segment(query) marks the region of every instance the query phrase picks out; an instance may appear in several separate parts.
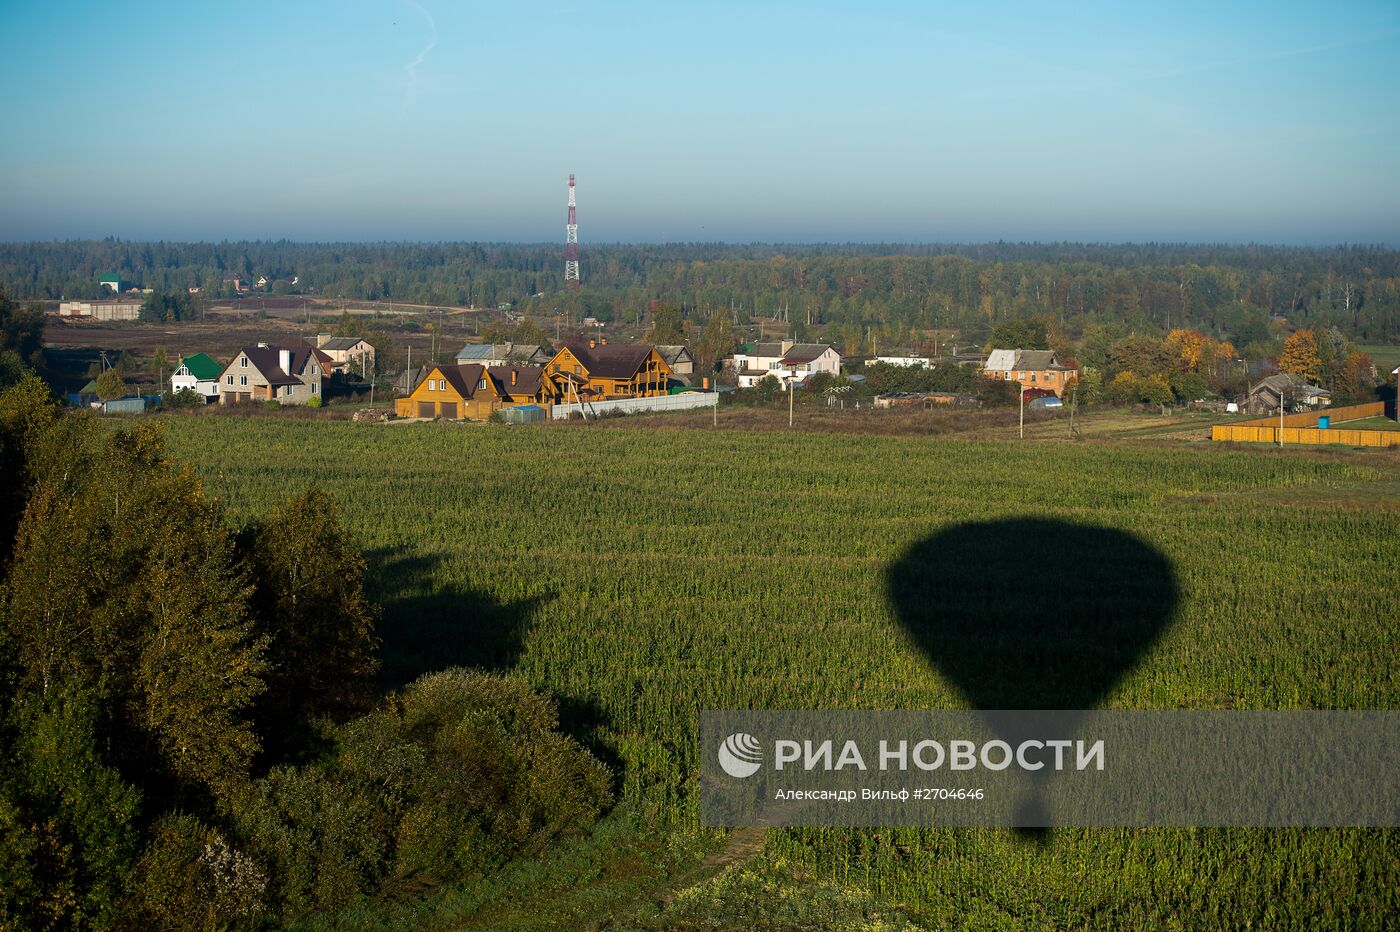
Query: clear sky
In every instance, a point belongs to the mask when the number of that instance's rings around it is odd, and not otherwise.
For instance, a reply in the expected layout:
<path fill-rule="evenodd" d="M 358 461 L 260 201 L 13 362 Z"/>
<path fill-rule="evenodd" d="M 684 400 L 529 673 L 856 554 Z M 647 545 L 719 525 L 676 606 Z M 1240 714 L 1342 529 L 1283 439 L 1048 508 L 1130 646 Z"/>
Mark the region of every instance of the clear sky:
<path fill-rule="evenodd" d="M 428 0 L 105 2 L 9 0 L 0 6 L 0 240 L 117 236 L 148 239 L 562 240 L 567 173 L 577 172 L 581 241 L 802 241 L 1161 240 L 1400 244 L 1400 2 L 930 3 L 528 2 L 469 3 Z"/>

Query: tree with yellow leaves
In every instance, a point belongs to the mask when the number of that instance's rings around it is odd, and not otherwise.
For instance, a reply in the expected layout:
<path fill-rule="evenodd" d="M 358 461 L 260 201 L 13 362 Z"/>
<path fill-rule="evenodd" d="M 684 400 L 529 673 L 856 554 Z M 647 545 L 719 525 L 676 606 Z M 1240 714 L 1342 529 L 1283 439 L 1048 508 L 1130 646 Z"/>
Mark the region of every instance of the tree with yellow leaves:
<path fill-rule="evenodd" d="M 1322 362 L 1316 333 L 1311 329 L 1303 329 L 1294 333 L 1285 340 L 1279 362 L 1280 371 L 1295 374 L 1309 382 L 1316 384 L 1322 373 Z"/>

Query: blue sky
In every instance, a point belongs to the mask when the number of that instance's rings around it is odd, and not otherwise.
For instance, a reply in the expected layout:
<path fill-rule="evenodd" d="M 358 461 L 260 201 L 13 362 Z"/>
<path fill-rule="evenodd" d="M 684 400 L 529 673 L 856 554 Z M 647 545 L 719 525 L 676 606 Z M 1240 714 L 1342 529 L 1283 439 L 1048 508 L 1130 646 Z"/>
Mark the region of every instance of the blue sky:
<path fill-rule="evenodd" d="M 802 3 L 450 3 L 443 0 L 344 0 L 340 2 L 9 2 L 0 9 L 0 240 L 94 237 L 185 239 L 562 240 L 566 174 L 577 172 L 581 241 L 816 241 L 1147 240 L 1400 243 L 1400 4 L 1394 3 Z"/>

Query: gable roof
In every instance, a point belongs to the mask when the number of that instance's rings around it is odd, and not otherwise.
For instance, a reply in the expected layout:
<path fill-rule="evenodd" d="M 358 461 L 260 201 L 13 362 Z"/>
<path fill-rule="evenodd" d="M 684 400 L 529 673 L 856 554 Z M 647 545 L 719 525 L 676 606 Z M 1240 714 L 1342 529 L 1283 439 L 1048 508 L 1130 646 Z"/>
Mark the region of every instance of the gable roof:
<path fill-rule="evenodd" d="M 1051 350 L 1020 350 L 1017 355 L 1015 368 L 1029 370 L 1041 370 L 1061 368 L 1055 352 Z"/>
<path fill-rule="evenodd" d="M 273 386 L 303 384 L 300 378 L 293 374 L 301 372 L 305 367 L 308 355 L 316 352 L 310 345 L 303 343 L 299 345 L 284 345 L 270 344 L 266 346 L 243 347 L 230 365 L 221 371 L 226 371 L 236 363 L 238 356 L 247 356 L 251 365 Z M 291 373 L 284 372 L 279 365 L 279 353 L 285 349 L 291 352 Z M 317 356 L 318 363 L 324 361 Z"/>
<path fill-rule="evenodd" d="M 831 344 L 804 343 L 791 346 L 783 357 L 782 362 L 802 363 L 810 362 L 822 356 L 827 350 L 831 350 L 839 356 L 839 352 Z"/>
<path fill-rule="evenodd" d="M 629 379 L 636 374 L 651 353 L 653 346 L 646 344 L 601 344 L 590 348 L 587 343 L 570 341 L 564 345 L 582 362 L 591 377 L 618 379 Z"/>
<path fill-rule="evenodd" d="M 743 355 L 762 357 L 767 357 L 780 358 L 784 355 L 781 342 L 774 342 L 766 343 L 745 344 Z"/>
<path fill-rule="evenodd" d="M 694 361 L 686 346 L 682 345 L 656 345 L 655 348 L 665 361 L 669 364 L 673 364 L 680 360 L 682 356 L 689 357 Z"/>
<path fill-rule="evenodd" d="M 187 368 L 192 376 L 201 381 L 212 381 L 218 379 L 224 368 L 204 352 L 182 357 L 180 364 Z"/>
<path fill-rule="evenodd" d="M 527 395 L 532 396 L 538 392 L 544 377 L 544 368 L 539 366 L 492 366 L 487 369 L 487 373 L 494 384 L 498 393 L 506 396 Z M 512 385 L 511 378 L 513 372 L 517 381 Z"/>
<path fill-rule="evenodd" d="M 472 397 L 486 368 L 479 364 L 470 364 L 448 365 L 444 364 L 432 367 L 428 371 L 427 375 L 431 377 L 433 371 L 438 372 L 457 392 L 463 399 Z"/>
<path fill-rule="evenodd" d="M 984 365 L 987 370 L 1007 371 L 1015 367 L 1017 351 L 1012 349 L 993 349 L 988 356 Z"/>
<path fill-rule="evenodd" d="M 318 349 L 328 351 L 346 351 L 352 349 L 364 340 L 359 337 L 333 337 L 323 342 Z"/>
<path fill-rule="evenodd" d="M 1305 397 L 1330 397 L 1331 392 L 1325 389 L 1310 385 L 1294 373 L 1278 373 L 1263 379 L 1254 385 L 1250 391 L 1251 396 L 1266 389 L 1276 395 L 1289 390 L 1300 394 Z"/>

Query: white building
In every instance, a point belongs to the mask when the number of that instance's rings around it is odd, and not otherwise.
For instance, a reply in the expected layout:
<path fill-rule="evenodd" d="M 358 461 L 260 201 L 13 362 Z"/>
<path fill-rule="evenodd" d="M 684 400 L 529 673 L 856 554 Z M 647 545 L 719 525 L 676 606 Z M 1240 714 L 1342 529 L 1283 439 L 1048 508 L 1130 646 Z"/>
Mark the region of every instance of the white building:
<path fill-rule="evenodd" d="M 103 301 L 69 301 L 61 302 L 58 315 L 68 317 L 89 317 L 101 321 L 121 321 L 138 320 L 143 301 L 116 299 Z"/>
<path fill-rule="evenodd" d="M 835 376 L 840 375 L 841 355 L 835 348 L 827 344 L 798 344 L 791 341 L 754 344 L 731 358 L 740 388 L 751 388 L 770 375 L 778 379 L 785 390 L 789 382 L 800 384 L 811 375 L 822 372 Z"/>
<path fill-rule="evenodd" d="M 931 361 L 928 357 L 916 356 L 875 356 L 874 362 L 892 366 L 909 367 L 927 367 L 931 365 Z"/>
<path fill-rule="evenodd" d="M 183 390 L 193 391 L 202 396 L 206 403 L 216 401 L 219 391 L 219 383 L 222 367 L 205 353 L 198 353 L 188 356 L 182 356 L 170 380 L 171 393 L 176 393 Z"/>

